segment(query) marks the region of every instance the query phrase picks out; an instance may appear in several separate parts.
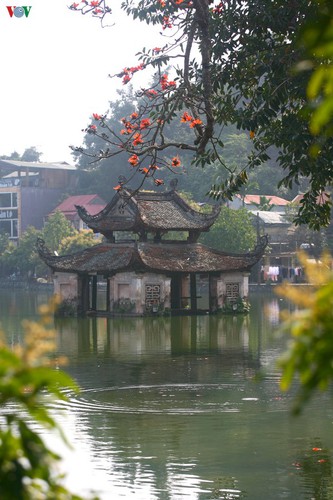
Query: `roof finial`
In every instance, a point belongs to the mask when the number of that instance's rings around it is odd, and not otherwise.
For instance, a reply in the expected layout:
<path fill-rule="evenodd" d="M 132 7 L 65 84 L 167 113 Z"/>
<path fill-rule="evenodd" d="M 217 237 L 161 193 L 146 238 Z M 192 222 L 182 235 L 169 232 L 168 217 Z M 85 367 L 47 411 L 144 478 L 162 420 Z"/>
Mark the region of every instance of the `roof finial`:
<path fill-rule="evenodd" d="M 173 191 L 176 190 L 177 185 L 178 183 L 178 179 L 175 178 L 170 181 L 170 186 Z"/>

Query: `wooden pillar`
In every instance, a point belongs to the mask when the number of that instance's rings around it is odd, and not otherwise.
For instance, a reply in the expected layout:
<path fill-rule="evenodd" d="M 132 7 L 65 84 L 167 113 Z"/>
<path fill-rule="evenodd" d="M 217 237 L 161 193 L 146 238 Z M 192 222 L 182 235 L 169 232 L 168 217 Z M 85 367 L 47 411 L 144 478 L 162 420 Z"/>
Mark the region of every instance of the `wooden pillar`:
<path fill-rule="evenodd" d="M 110 312 L 110 281 L 109 277 L 105 278 L 107 279 L 106 296 L 106 311 L 109 312 Z"/>
<path fill-rule="evenodd" d="M 92 302 L 91 307 L 93 311 L 96 311 L 97 309 L 97 275 L 93 275 L 92 278 Z"/>
<path fill-rule="evenodd" d="M 78 313 L 84 315 L 87 311 L 89 308 L 89 276 L 85 275 L 81 276 L 78 276 Z"/>
<path fill-rule="evenodd" d="M 171 278 L 171 309 L 179 309 L 181 306 L 180 302 L 181 292 L 181 276 L 178 274 L 174 274 Z"/>
<path fill-rule="evenodd" d="M 191 306 L 191 310 L 196 312 L 197 310 L 197 300 L 196 281 L 196 275 L 195 273 L 191 273 L 190 276 L 190 288 Z"/>
<path fill-rule="evenodd" d="M 209 275 L 209 313 L 216 312 L 218 307 L 217 301 L 217 280 L 216 276 Z"/>

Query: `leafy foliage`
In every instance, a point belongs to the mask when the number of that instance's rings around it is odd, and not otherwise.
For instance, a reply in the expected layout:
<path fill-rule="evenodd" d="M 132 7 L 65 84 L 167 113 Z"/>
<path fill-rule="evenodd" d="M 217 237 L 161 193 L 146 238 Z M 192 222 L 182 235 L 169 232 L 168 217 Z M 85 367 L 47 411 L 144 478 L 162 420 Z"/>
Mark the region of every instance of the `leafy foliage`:
<path fill-rule="evenodd" d="M 310 129 L 313 134 L 317 135 L 323 133 L 324 136 L 332 136 L 333 132 L 333 68 L 332 64 L 333 50 L 333 31 L 332 27 L 333 15 L 333 6 L 331 0 L 317 0 L 317 15 L 313 18 L 309 18 L 302 30 L 301 36 L 306 50 L 305 55 L 305 59 L 298 64 L 298 69 L 301 71 L 311 70 L 311 74 L 307 88 L 307 95 L 309 100 L 310 120 Z"/>
<path fill-rule="evenodd" d="M 312 288 L 293 287 L 287 284 L 281 286 L 278 291 L 279 295 L 288 298 L 297 306 L 297 310 L 286 319 L 282 329 L 292 333 L 292 342 L 287 352 L 280 362 L 283 372 L 281 380 L 281 388 L 285 390 L 289 389 L 294 378 L 298 374 L 300 383 L 294 407 L 294 412 L 299 413 L 305 403 L 317 389 L 326 390 L 333 379 L 333 344 L 332 340 L 333 320 L 333 277 L 331 269 L 331 258 L 327 255 L 323 255 L 320 263 L 316 264 L 310 263 L 307 255 L 303 254 L 299 257 L 306 272 L 307 280 L 312 284 Z"/>
<path fill-rule="evenodd" d="M 63 238 L 59 247 L 59 253 L 62 255 L 67 254 L 71 254 L 85 249 L 93 246 L 101 242 L 101 238 L 97 239 L 92 230 L 80 230 L 82 231 L 77 231 L 74 235 Z"/>
<path fill-rule="evenodd" d="M 43 237 L 47 246 L 53 251 L 58 251 L 61 243 L 64 238 L 71 236 L 75 234 L 75 229 L 62 212 L 57 211 L 48 218 L 43 229 Z"/>
<path fill-rule="evenodd" d="M 0 259 L 4 273 L 8 275 L 14 273 L 23 276 L 34 275 L 38 266 L 40 266 L 41 262 L 36 250 L 36 244 L 37 238 L 41 235 L 41 231 L 29 225 L 20 240 L 20 244 L 16 247 L 12 245 L 8 247 L 6 252 L 1 255 Z"/>
<path fill-rule="evenodd" d="M 38 162 L 43 153 L 37 150 L 36 146 L 32 146 L 30 147 L 25 149 L 22 155 L 21 155 L 16 151 L 13 152 L 9 155 L 1 155 L 1 159 L 6 160 L 18 160 L 32 162 Z"/>
<path fill-rule="evenodd" d="M 2 411 L 0 425 L 0 495 L 3 500 L 29 500 L 33 498 L 39 498 L 59 500 L 79 500 L 79 496 L 71 494 L 62 484 L 62 479 L 56 472 L 55 466 L 61 458 L 47 447 L 36 428 L 36 424 L 43 428 L 57 430 L 64 439 L 60 428 L 48 409 L 46 403 L 47 396 L 66 401 L 64 389 L 75 391 L 79 390 L 73 380 L 62 371 L 53 369 L 65 360 L 50 357 L 55 347 L 55 333 L 51 326 L 51 318 L 57 299 L 53 299 L 49 304 L 40 307 L 40 321 L 24 321 L 25 339 L 24 346 L 17 345 L 11 350 L 2 342 L 0 346 L 0 403 Z"/>
<path fill-rule="evenodd" d="M 259 199 L 259 203 L 253 202 L 252 202 L 259 210 L 266 211 L 271 211 L 274 207 L 275 205 L 271 203 L 271 201 L 270 199 L 265 197 L 266 196 L 260 196 Z"/>
<path fill-rule="evenodd" d="M 240 253 L 248 251 L 254 248 L 256 241 L 256 233 L 250 213 L 245 209 L 234 210 L 224 206 L 222 206 L 220 215 L 208 233 L 203 233 L 200 237 L 200 242 L 221 250 L 236 253 Z"/>

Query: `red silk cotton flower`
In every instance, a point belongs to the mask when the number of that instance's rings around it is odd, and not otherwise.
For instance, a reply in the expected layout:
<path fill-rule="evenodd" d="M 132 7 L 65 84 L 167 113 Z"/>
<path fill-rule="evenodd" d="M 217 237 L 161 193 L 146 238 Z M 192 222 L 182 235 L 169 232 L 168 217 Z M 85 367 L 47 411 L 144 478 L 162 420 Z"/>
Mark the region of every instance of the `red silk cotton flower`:
<path fill-rule="evenodd" d="M 176 82 L 174 81 L 169 81 L 168 79 L 168 75 L 165 74 L 161 76 L 160 82 L 162 90 L 166 90 L 167 88 L 176 86 Z"/>
<path fill-rule="evenodd" d="M 183 123 L 189 122 L 193 121 L 193 117 L 186 112 L 184 112 L 182 116 L 180 121 Z"/>
<path fill-rule="evenodd" d="M 171 163 L 172 167 L 179 167 L 181 164 L 181 162 L 178 156 L 173 158 L 172 159 Z"/>
<path fill-rule="evenodd" d="M 190 128 L 194 128 L 197 125 L 201 125 L 202 123 L 202 119 L 201 121 L 198 117 L 197 119 L 193 119 L 190 125 Z"/>
<path fill-rule="evenodd" d="M 138 165 L 139 160 L 137 155 L 135 154 L 134 154 L 129 158 L 128 162 L 134 167 Z"/>
<path fill-rule="evenodd" d="M 133 146 L 136 146 L 143 143 L 142 136 L 141 134 L 137 133 L 135 133 L 133 137 L 134 141 L 133 139 Z"/>
<path fill-rule="evenodd" d="M 144 129 L 148 128 L 151 124 L 150 120 L 149 118 L 145 118 L 141 120 L 140 125 L 140 129 Z"/>

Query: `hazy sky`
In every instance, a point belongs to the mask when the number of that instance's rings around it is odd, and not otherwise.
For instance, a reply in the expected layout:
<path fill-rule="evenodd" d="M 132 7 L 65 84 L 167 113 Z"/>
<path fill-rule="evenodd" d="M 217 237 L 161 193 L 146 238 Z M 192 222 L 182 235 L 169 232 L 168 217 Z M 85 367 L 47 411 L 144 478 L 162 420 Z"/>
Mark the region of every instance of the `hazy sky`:
<path fill-rule="evenodd" d="M 10 17 L 6 7 L 12 3 L 8 0 L 0 6 L 1 81 L 0 86 L 0 155 L 9 154 L 15 150 L 22 154 L 27 147 L 34 146 L 43 153 L 42 161 L 72 161 L 69 145 L 81 145 L 83 137 L 82 129 L 89 123 L 89 118 L 94 112 L 103 114 L 108 108 L 108 102 L 115 97 L 117 88 L 122 88 L 121 79 L 109 79 L 107 74 L 114 74 L 126 66 L 133 66 L 137 64 L 136 54 L 143 46 L 152 47 L 158 45 L 158 32 L 154 33 L 146 24 L 133 21 L 124 14 L 113 16 L 117 26 L 102 29 L 99 20 L 70 11 L 66 0 L 26 0 L 21 4 L 12 4 L 32 6 L 28 17 Z M 113 0 L 114 4 L 120 5 L 120 0 Z"/>

